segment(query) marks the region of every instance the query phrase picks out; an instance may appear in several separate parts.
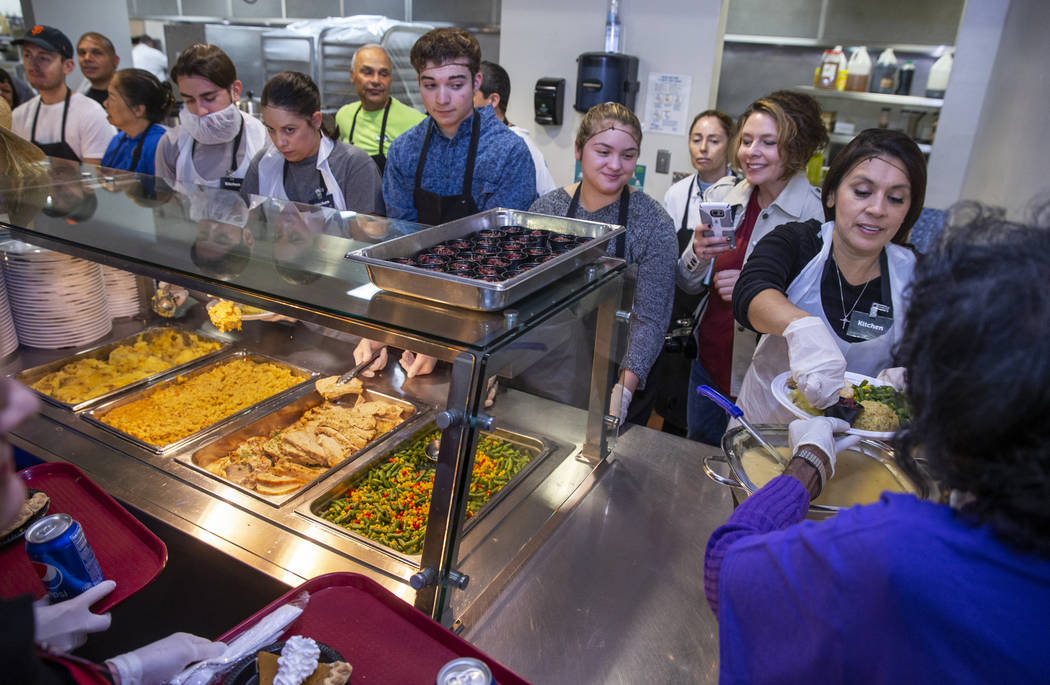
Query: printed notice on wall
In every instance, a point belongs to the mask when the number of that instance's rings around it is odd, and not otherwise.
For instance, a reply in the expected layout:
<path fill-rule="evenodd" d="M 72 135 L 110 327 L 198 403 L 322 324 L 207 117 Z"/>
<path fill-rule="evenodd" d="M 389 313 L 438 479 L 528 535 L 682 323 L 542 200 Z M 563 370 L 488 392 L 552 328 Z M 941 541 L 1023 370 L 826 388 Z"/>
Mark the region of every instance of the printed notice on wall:
<path fill-rule="evenodd" d="M 646 131 L 676 135 L 685 135 L 691 87 L 691 75 L 656 73 L 650 72 L 644 112 L 644 127 Z"/>

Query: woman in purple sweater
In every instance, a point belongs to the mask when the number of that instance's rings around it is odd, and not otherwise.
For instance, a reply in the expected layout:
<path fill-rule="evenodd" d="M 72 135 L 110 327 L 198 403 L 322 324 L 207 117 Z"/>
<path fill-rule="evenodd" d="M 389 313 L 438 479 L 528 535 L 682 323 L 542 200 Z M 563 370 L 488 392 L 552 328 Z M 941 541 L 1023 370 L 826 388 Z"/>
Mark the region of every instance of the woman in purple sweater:
<path fill-rule="evenodd" d="M 886 492 L 876 504 L 854 507 L 824 522 L 802 522 L 810 502 L 834 472 L 834 431 L 845 427 L 839 420 L 817 418 L 790 424 L 790 441 L 794 455 L 785 472 L 744 502 L 709 540 L 704 569 L 707 598 L 719 621 L 722 683 L 933 683 L 1042 682 L 1050 671 L 1050 394 L 1050 295 L 1041 285 L 1050 282 L 1050 230 L 1012 223 L 979 212 L 967 225 L 948 228 L 938 250 L 924 257 L 916 268 L 898 359 L 906 370 L 913 420 L 898 436 L 900 463 L 914 473 L 913 454 L 922 453 L 935 477 L 951 491 L 951 506 Z M 1047 223 L 1050 205 L 1031 214 Z"/>

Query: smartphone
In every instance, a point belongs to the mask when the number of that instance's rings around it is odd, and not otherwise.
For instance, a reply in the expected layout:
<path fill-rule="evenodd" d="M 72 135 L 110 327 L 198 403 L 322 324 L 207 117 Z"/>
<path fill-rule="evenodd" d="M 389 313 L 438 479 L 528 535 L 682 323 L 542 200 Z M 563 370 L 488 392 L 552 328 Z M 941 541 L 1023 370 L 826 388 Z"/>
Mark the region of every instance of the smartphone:
<path fill-rule="evenodd" d="M 700 202 L 700 216 L 702 223 L 710 226 L 711 230 L 704 231 L 703 235 L 707 237 L 716 236 L 723 238 L 732 249 L 736 249 L 735 230 L 732 208 L 728 203 L 720 202 Z"/>

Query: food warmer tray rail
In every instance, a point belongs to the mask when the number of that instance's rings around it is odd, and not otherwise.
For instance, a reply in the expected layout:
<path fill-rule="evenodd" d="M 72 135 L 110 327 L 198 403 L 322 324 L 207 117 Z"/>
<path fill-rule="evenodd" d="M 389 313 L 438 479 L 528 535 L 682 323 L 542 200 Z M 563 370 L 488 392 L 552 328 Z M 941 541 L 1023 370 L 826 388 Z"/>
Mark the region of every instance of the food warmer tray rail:
<path fill-rule="evenodd" d="M 449 305 L 484 311 L 502 310 L 525 297 L 606 254 L 607 243 L 627 230 L 622 226 L 506 209 L 497 208 L 374 245 L 349 252 L 345 258 L 365 264 L 372 284 L 381 289 Z M 459 239 L 487 228 L 496 228 L 517 225 L 577 236 L 588 236 L 591 240 L 505 281 L 487 282 L 396 263 L 388 260 L 410 256 L 448 240 Z"/>
<path fill-rule="evenodd" d="M 319 497 L 310 502 L 296 508 L 295 512 L 318 524 L 370 547 L 374 548 L 408 564 L 420 566 L 421 556 L 403 553 L 324 518 L 320 515 L 333 500 L 337 499 L 365 478 L 369 469 L 403 447 L 438 429 L 434 423 L 429 423 L 389 449 L 381 452 L 368 459 L 361 459 L 351 467 L 349 474 Z M 479 437 L 494 437 L 505 441 L 526 452 L 530 458 L 529 462 L 502 488 L 493 495 L 474 516 L 467 520 L 463 528 L 464 537 L 474 527 L 537 468 L 548 456 L 555 452 L 557 445 L 547 438 L 535 437 L 503 428 L 497 428 L 492 430 L 479 432 Z"/>
<path fill-rule="evenodd" d="M 33 390 L 39 397 L 51 404 L 76 412 L 98 405 L 122 394 L 209 362 L 230 349 L 232 343 L 229 337 L 221 337 L 199 330 L 188 330 L 173 326 L 155 326 L 138 333 L 88 349 L 64 358 L 24 370 L 15 375 L 14 379 Z M 141 337 L 147 341 L 173 329 L 182 334 L 184 338 L 192 334 L 207 341 L 220 343 L 220 348 L 189 361 L 152 374 L 92 398 L 75 403 L 68 403 L 32 388 L 33 385 L 49 374 L 60 370 L 68 364 L 84 359 L 106 360 L 114 349 L 122 345 L 133 345 Z"/>
<path fill-rule="evenodd" d="M 288 397 L 320 374 L 269 356 L 244 350 L 239 350 L 185 373 L 154 382 L 135 392 L 128 393 L 80 414 L 87 421 L 143 449 L 156 454 L 168 454 L 192 446 L 201 445 L 218 431 L 233 422 L 258 410 L 265 410 L 285 402 Z M 180 378 L 192 378 L 239 359 L 244 359 L 260 363 L 268 363 L 288 369 L 301 381 L 284 390 L 235 412 L 199 430 L 173 442 L 162 445 L 151 444 L 108 424 L 100 418 L 112 410 L 143 398 L 151 393 L 179 382 Z"/>
<path fill-rule="evenodd" d="M 381 400 L 400 406 L 403 412 L 402 422 L 376 437 L 338 463 L 326 469 L 301 487 L 283 495 L 266 495 L 222 477 L 208 470 L 207 465 L 227 455 L 249 438 L 269 435 L 296 423 L 305 412 L 322 404 L 324 400 L 311 386 L 300 386 L 301 395 L 290 402 L 274 408 L 267 414 L 233 431 L 219 437 L 195 451 L 186 451 L 176 456 L 175 461 L 274 507 L 279 507 L 302 494 L 347 464 L 361 457 L 396 434 L 399 429 L 414 422 L 413 420 L 429 411 L 430 407 L 424 403 L 365 388 L 361 396 L 367 401 Z"/>

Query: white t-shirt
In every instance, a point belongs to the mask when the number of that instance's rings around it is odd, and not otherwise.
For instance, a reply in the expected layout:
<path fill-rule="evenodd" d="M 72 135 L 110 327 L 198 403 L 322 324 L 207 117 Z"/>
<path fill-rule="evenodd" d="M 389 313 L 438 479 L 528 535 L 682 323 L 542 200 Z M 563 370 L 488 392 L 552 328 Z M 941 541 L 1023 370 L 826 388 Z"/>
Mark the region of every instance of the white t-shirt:
<path fill-rule="evenodd" d="M 547 193 L 559 187 L 555 182 L 542 153 L 533 140 L 532 140 L 528 130 L 515 125 L 510 125 L 510 130 L 523 139 L 527 146 L 531 155 L 535 167 L 537 192 L 538 196 L 542 196 Z"/>
<path fill-rule="evenodd" d="M 71 93 L 66 121 L 65 141 L 81 160 L 87 158 L 101 159 L 117 130 L 108 123 L 105 110 L 95 101 L 80 93 Z M 56 143 L 62 141 L 61 126 L 65 101 L 54 104 L 40 104 L 39 116 L 37 122 L 35 143 Z M 12 116 L 12 131 L 31 141 L 33 121 L 41 96 L 36 96 L 15 109 Z"/>
<path fill-rule="evenodd" d="M 132 48 L 132 60 L 134 67 L 146 70 L 152 73 L 162 82 L 168 79 L 168 58 L 163 52 L 143 43 L 139 43 Z"/>

